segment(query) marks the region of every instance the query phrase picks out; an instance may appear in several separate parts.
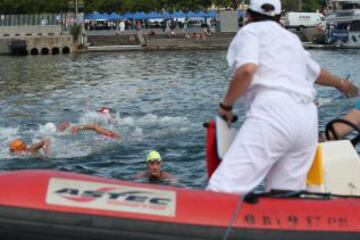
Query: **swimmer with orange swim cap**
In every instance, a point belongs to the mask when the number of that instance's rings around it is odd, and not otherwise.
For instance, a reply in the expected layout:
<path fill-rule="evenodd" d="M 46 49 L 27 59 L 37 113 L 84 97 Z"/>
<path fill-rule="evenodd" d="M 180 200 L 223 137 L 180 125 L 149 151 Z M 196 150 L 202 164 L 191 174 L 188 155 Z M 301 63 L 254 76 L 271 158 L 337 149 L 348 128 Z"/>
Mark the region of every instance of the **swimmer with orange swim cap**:
<path fill-rule="evenodd" d="M 40 141 L 29 146 L 25 143 L 25 141 L 19 138 L 12 140 L 9 144 L 9 152 L 15 154 L 21 154 L 25 155 L 27 154 L 31 154 L 35 155 L 38 154 L 40 149 L 43 149 L 46 156 L 47 154 L 48 156 L 50 143 L 50 139 L 46 138 Z"/>

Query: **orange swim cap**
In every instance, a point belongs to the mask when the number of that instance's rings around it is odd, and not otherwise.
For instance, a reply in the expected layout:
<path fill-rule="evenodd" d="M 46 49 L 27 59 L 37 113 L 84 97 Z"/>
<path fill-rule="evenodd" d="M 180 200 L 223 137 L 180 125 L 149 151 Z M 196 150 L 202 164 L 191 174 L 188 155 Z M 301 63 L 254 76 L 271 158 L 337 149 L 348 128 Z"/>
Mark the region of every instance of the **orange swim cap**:
<path fill-rule="evenodd" d="M 18 152 L 25 151 L 27 147 L 25 142 L 23 140 L 19 139 L 14 139 L 16 140 L 12 140 L 9 144 L 9 151 L 12 152 Z"/>

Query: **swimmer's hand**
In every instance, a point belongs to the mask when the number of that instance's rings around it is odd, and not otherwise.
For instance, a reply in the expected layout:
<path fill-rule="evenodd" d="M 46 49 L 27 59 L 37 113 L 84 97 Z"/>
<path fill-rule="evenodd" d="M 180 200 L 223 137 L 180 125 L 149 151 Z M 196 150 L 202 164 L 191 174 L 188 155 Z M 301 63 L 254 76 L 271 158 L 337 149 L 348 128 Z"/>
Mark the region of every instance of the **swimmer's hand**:
<path fill-rule="evenodd" d="M 49 138 L 44 138 L 42 140 L 31 145 L 28 150 L 33 154 L 35 155 L 38 154 L 39 150 L 42 149 L 43 149 L 46 156 L 48 156 L 50 149 L 49 147 L 51 142 Z"/>
<path fill-rule="evenodd" d="M 96 131 L 100 134 L 114 139 L 119 139 L 121 138 L 119 134 L 116 133 L 106 129 L 102 129 L 100 133 L 100 131 Z"/>
<path fill-rule="evenodd" d="M 46 138 L 44 139 L 43 140 L 43 147 L 42 147 L 44 151 L 45 156 L 49 156 L 50 154 L 50 146 L 51 142 L 50 138 Z"/>

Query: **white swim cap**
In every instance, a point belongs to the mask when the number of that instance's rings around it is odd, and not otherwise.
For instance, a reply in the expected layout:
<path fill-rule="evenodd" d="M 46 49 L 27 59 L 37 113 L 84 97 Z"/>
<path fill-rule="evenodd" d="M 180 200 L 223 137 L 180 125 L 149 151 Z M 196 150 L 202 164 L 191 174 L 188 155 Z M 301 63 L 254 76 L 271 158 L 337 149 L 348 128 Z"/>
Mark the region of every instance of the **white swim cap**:
<path fill-rule="evenodd" d="M 49 122 L 45 124 L 45 128 L 44 126 L 46 132 L 49 133 L 56 133 L 57 131 L 56 125 L 53 123 Z"/>

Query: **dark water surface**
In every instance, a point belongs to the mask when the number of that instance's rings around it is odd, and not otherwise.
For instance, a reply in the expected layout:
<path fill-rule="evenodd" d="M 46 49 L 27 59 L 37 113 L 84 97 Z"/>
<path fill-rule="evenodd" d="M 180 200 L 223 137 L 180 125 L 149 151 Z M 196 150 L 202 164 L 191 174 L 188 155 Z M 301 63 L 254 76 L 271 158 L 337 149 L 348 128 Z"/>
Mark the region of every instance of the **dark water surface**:
<path fill-rule="evenodd" d="M 149 150 L 156 149 L 161 152 L 165 161 L 164 168 L 178 177 L 180 186 L 195 188 L 203 188 L 206 184 L 205 161 L 205 130 L 201 124 L 213 117 L 227 87 L 230 71 L 226 64 L 224 51 L 177 51 L 175 52 L 155 52 L 99 53 L 64 56 L 38 56 L 16 57 L 0 56 L 0 170 L 31 169 L 35 168 L 63 170 L 128 180 L 136 173 L 145 169 L 144 159 Z M 340 76 L 345 76 L 350 73 L 352 81 L 360 85 L 360 51 L 353 50 L 333 51 L 311 51 L 314 58 L 323 66 Z M 49 122 L 59 122 L 66 119 L 72 123 L 89 122 L 97 122 L 121 134 L 123 138 L 120 142 L 104 139 L 91 133 L 82 133 L 76 136 L 66 134 L 59 136 L 48 132 L 45 124 Z M 320 129 L 328 121 L 341 115 L 353 107 L 356 99 L 347 99 L 333 89 L 327 88 L 319 88 L 320 113 Z M 19 136 L 30 143 L 48 135 L 52 140 L 52 149 L 51 158 L 42 160 L 35 158 L 10 156 L 6 148 L 10 140 Z M 109 123 L 95 111 L 102 106 L 112 107 L 117 113 L 115 120 Z M 239 102 L 235 110 L 242 121 L 243 107 Z"/>

